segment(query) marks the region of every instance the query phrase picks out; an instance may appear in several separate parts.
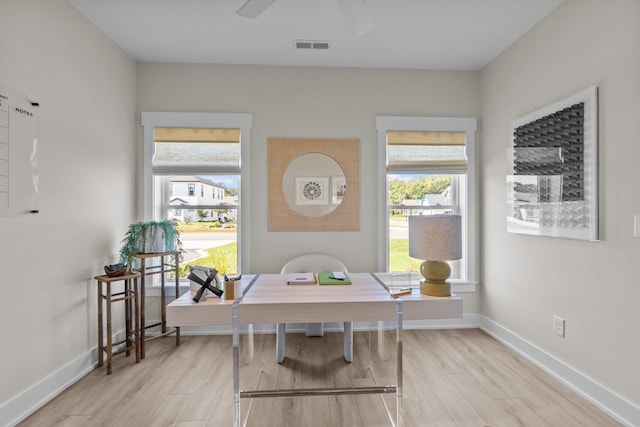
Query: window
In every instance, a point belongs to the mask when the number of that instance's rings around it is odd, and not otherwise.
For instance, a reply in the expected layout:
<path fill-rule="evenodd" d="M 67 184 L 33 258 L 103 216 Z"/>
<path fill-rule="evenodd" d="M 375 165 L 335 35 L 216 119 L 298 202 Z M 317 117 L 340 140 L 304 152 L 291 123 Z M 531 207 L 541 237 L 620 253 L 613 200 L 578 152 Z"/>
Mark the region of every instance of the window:
<path fill-rule="evenodd" d="M 451 262 L 452 269 L 451 282 L 456 292 L 475 290 L 476 276 L 476 252 L 475 223 L 476 219 L 474 146 L 477 119 L 473 118 L 384 117 L 377 117 L 380 167 L 385 172 L 380 174 L 379 188 L 381 192 L 379 212 L 381 235 L 379 245 L 379 268 L 383 271 L 418 271 L 422 261 L 408 257 L 408 215 L 461 214 L 463 224 L 463 259 Z"/>
<path fill-rule="evenodd" d="M 252 120 L 249 114 L 170 113 L 145 113 L 141 114 L 144 128 L 144 215 L 147 220 L 173 219 L 179 222 L 180 236 L 185 251 L 181 267 L 186 269 L 186 265 L 203 265 L 215 267 L 222 273 L 233 274 L 240 273 L 243 266 L 248 266 L 248 236 L 246 232 L 249 222 L 246 218 L 248 214 L 249 188 L 241 188 L 241 182 L 249 182 L 249 134 Z M 204 197 L 204 193 L 215 195 L 216 188 L 238 195 L 232 203 Z M 221 221 L 224 215 L 231 224 L 223 230 Z M 196 185 L 200 185 L 200 197 L 195 197 Z"/>

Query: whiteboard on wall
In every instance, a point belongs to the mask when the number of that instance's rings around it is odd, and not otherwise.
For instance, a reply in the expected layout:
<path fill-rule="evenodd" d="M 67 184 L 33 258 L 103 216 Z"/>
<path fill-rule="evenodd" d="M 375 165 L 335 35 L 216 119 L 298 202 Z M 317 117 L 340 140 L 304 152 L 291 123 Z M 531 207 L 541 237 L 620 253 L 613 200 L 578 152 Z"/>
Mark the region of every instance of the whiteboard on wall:
<path fill-rule="evenodd" d="M 38 201 L 39 190 L 38 183 L 38 145 L 37 134 L 38 104 L 28 100 L 24 95 L 5 89 L 0 88 L 0 216 L 12 216 L 39 212 Z"/>

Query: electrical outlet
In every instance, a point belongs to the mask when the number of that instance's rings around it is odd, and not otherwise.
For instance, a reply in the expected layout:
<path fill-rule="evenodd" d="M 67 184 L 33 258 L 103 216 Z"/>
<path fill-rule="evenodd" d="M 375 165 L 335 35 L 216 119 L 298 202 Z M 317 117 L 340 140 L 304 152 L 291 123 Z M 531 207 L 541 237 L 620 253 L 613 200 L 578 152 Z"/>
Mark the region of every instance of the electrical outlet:
<path fill-rule="evenodd" d="M 559 317 L 554 315 L 553 318 L 553 332 L 558 335 L 562 337 L 566 336 L 565 335 L 565 320 Z"/>

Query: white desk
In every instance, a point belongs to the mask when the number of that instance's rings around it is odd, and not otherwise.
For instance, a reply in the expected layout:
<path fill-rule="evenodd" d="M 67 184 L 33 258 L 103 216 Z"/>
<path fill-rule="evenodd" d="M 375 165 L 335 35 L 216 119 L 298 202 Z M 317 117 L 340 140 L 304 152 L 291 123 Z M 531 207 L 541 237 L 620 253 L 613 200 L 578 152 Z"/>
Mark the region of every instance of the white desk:
<path fill-rule="evenodd" d="M 408 274 L 403 274 L 404 282 L 399 282 L 397 278 L 402 275 L 388 273 L 349 273 L 353 285 L 294 285 L 286 286 L 286 277 L 279 274 L 243 275 L 241 281 L 244 294 L 252 284 L 250 291 L 243 297 L 240 305 L 243 323 L 276 323 L 286 318 L 288 323 L 325 321 L 376 320 L 394 320 L 395 313 L 382 317 L 382 313 L 375 308 L 385 302 L 394 301 L 381 283 L 392 286 L 390 278 L 394 277 L 398 287 L 406 286 Z M 166 314 L 168 326 L 232 325 L 232 301 L 210 296 L 198 303 L 192 302 L 193 292 L 188 292 L 168 305 Z M 418 275 L 414 273 L 411 277 L 413 282 L 413 294 L 401 297 L 404 308 L 403 319 L 408 320 L 458 318 L 462 317 L 462 299 L 456 295 L 444 298 L 427 296 L 419 293 Z M 247 319 L 256 320 L 252 322 L 245 322 L 245 314 Z"/>
<path fill-rule="evenodd" d="M 403 319 L 462 318 L 462 299 L 455 295 L 448 297 L 431 297 L 420 294 L 417 282 L 412 294 L 395 299 L 390 296 L 388 287 L 388 273 L 373 274 L 369 273 L 349 273 L 352 285 L 286 285 L 286 275 L 274 274 L 263 274 L 255 276 L 243 276 L 243 293 L 234 302 L 213 297 L 198 303 L 193 302 L 191 293 L 187 293 L 167 306 L 167 325 L 174 326 L 233 324 L 234 380 L 234 391 L 236 426 L 240 426 L 240 398 L 271 397 L 276 396 L 395 392 L 398 400 L 397 426 L 402 425 L 402 342 L 401 335 Z M 389 386 L 329 389 L 271 390 L 239 391 L 239 324 L 352 321 L 381 321 L 396 321 L 397 340 L 397 384 Z"/>

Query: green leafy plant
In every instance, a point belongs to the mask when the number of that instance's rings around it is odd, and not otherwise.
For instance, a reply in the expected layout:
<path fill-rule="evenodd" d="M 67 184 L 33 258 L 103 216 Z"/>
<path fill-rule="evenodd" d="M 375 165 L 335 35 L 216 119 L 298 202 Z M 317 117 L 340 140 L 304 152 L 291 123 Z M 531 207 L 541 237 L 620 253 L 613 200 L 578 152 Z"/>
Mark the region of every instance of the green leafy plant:
<path fill-rule="evenodd" d="M 130 225 L 125 237 L 122 241 L 123 245 L 120 251 L 120 260 L 131 267 L 135 254 L 144 253 L 164 252 L 177 251 L 182 252 L 182 244 L 179 238 L 180 233 L 175 222 L 168 220 L 158 221 L 138 222 Z"/>

